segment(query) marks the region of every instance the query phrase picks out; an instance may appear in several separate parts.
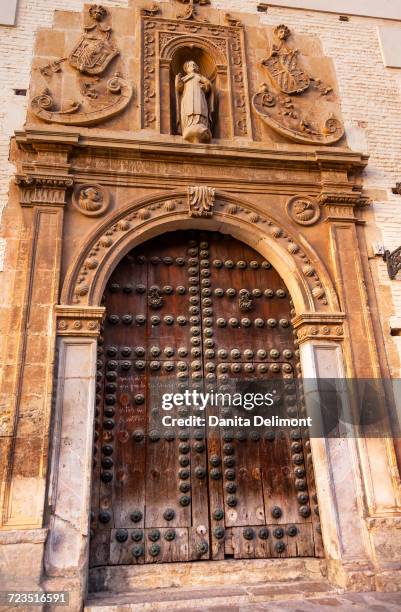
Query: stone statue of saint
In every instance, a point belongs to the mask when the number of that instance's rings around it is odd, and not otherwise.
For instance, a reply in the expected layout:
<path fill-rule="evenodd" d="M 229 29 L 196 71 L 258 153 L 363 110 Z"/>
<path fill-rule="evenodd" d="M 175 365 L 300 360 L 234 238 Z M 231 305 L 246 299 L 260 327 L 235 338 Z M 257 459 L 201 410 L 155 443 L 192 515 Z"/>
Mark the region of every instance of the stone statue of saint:
<path fill-rule="evenodd" d="M 184 64 L 183 68 L 185 74 L 179 73 L 176 77 L 177 117 L 179 129 L 185 140 L 195 143 L 207 143 L 211 141 L 212 116 L 214 111 L 214 95 L 212 83 L 204 76 L 200 72 L 199 66 L 193 61 L 189 61 Z"/>

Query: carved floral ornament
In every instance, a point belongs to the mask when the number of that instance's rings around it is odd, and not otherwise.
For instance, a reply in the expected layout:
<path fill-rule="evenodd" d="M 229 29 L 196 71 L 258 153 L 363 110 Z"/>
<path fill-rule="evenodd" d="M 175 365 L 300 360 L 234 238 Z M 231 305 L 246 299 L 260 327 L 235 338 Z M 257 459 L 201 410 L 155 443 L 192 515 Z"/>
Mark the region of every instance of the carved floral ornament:
<path fill-rule="evenodd" d="M 213 217 L 214 205 L 216 192 L 215 189 L 207 186 L 195 186 L 188 188 L 188 202 L 189 206 L 188 211 L 190 216 L 195 217 Z"/>
<path fill-rule="evenodd" d="M 107 10 L 99 5 L 92 5 L 87 12 L 88 23 L 83 28 L 83 33 L 69 54 L 68 58 L 60 58 L 38 69 L 47 84 L 31 101 L 31 109 L 38 118 L 46 122 L 66 125 L 85 126 L 92 125 L 113 117 L 122 111 L 130 102 L 133 92 L 133 87 L 123 76 L 121 70 L 116 70 L 113 76 L 104 77 L 106 70 L 120 53 L 111 40 L 112 32 L 111 26 L 105 23 L 108 16 Z M 72 78 L 68 82 L 68 88 L 74 98 L 65 102 L 56 100 L 52 89 L 61 89 L 60 84 L 52 81 L 53 78 L 62 79 L 71 73 L 75 78 L 75 86 Z"/>
<path fill-rule="evenodd" d="M 119 244 L 125 244 L 130 233 L 137 236 L 140 231 L 145 230 L 147 224 L 153 225 L 169 219 L 174 220 L 191 216 L 190 199 L 192 194 L 203 194 L 213 198 L 213 215 L 217 221 L 232 218 L 232 222 L 237 225 L 247 224 L 260 227 L 292 257 L 300 275 L 305 279 L 317 310 L 325 310 L 329 304 L 325 288 L 314 265 L 298 241 L 266 215 L 256 212 L 244 204 L 236 203 L 222 194 L 220 196 L 210 187 L 189 187 L 188 194 L 160 198 L 160 200 L 138 204 L 121 213 L 105 226 L 101 232 L 97 232 L 93 241 L 85 250 L 80 262 L 80 268 L 74 267 L 67 280 L 65 301 L 84 305 L 92 302 L 98 272 L 109 258 L 112 250 L 119 249 Z M 244 309 L 246 300 L 244 295 Z M 211 217 L 207 214 L 202 216 Z"/>

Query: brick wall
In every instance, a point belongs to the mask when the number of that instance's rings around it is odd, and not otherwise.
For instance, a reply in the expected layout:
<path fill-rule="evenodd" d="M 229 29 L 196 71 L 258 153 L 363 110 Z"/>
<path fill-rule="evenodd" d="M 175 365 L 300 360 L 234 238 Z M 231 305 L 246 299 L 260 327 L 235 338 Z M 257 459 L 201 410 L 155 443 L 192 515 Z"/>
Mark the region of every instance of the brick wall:
<path fill-rule="evenodd" d="M 351 16 L 348 22 L 339 21 L 338 16 L 333 14 L 269 7 L 268 12 L 259 14 L 262 22 L 271 25 L 283 22 L 300 33 L 319 36 L 325 53 L 334 60 L 341 94 L 342 106 L 349 142 L 352 147 L 370 154 L 370 161 L 365 178 L 365 187 L 377 193 L 374 212 L 368 223 L 368 241 L 380 240 L 390 251 L 401 244 L 401 197 L 391 194 L 391 188 L 401 176 L 401 70 L 384 68 L 376 26 L 384 24 L 391 25 L 391 21 Z M 23 125 L 27 98 L 14 95 L 14 89 L 27 89 L 29 84 L 30 66 L 35 33 L 38 28 L 51 26 L 53 11 L 57 9 L 81 11 L 84 0 L 19 0 L 16 27 L 0 27 L 0 214 L 7 201 L 9 183 L 13 168 L 8 161 L 9 139 L 13 132 Z M 400 375 L 398 363 L 401 359 L 401 337 L 391 339 L 388 334 L 388 316 L 401 314 L 401 280 L 389 281 L 384 262 L 377 258 L 371 260 L 373 274 L 377 281 L 378 298 L 382 308 L 382 318 L 390 355 L 399 355 L 391 358 L 394 375 Z M 237 10 L 256 13 L 257 0 L 212 0 L 213 6 L 233 12 Z M 105 6 L 127 6 L 130 0 L 104 1 Z M 4 245 L 0 244 L 0 271 L 2 264 Z"/>

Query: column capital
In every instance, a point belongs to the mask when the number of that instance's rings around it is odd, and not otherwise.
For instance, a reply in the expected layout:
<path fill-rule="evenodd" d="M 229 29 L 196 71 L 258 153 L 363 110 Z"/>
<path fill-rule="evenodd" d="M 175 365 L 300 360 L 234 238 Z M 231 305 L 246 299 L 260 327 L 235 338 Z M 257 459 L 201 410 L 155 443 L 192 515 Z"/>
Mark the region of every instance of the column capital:
<path fill-rule="evenodd" d="M 46 206 L 59 207 L 64 207 L 66 203 L 66 193 L 73 187 L 73 178 L 67 175 L 59 175 L 59 176 L 39 174 L 24 174 L 15 176 L 15 184 L 19 187 L 20 195 L 20 203 L 22 207 Z"/>
<path fill-rule="evenodd" d="M 296 316 L 292 321 L 293 327 L 296 332 L 297 338 L 299 344 L 311 340 L 319 340 L 342 341 L 344 338 L 344 329 L 343 325 L 345 318 L 345 313 L 305 313 Z"/>
<path fill-rule="evenodd" d="M 100 326 L 104 317 L 105 311 L 105 307 L 81 307 L 66 305 L 56 305 L 55 310 L 57 321 L 57 336 L 89 337 L 98 337 L 100 334 Z"/>
<path fill-rule="evenodd" d="M 362 195 L 360 191 L 355 191 L 351 192 L 345 191 L 333 191 L 323 190 L 318 197 L 318 203 L 327 208 L 327 220 L 343 220 L 355 222 L 359 220 L 355 215 L 355 208 L 364 208 L 370 206 L 372 202 L 370 198 Z"/>

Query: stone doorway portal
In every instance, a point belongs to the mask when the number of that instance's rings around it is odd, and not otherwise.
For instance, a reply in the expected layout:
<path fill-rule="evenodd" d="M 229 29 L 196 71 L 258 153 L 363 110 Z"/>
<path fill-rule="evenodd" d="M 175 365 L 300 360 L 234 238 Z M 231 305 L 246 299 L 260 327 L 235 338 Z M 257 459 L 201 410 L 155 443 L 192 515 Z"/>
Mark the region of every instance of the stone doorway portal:
<path fill-rule="evenodd" d="M 161 394 L 196 390 L 200 392 L 228 390 L 234 381 L 280 380 L 284 396 L 275 399 L 291 417 L 304 411 L 295 381 L 302 376 L 291 323 L 294 312 L 289 292 L 277 272 L 258 252 L 231 237 L 214 232 L 181 231 L 163 235 L 135 248 L 121 261 L 112 274 L 105 291 L 106 320 L 99 344 L 91 525 L 90 567 L 234 558 L 322 557 L 323 551 L 309 442 L 296 428 L 286 434 L 240 426 L 208 427 L 208 417 L 205 426 L 162 427 L 162 416 L 185 419 L 191 414 L 186 404 L 164 413 Z M 207 406 L 202 415 L 230 419 L 230 408 Z"/>

